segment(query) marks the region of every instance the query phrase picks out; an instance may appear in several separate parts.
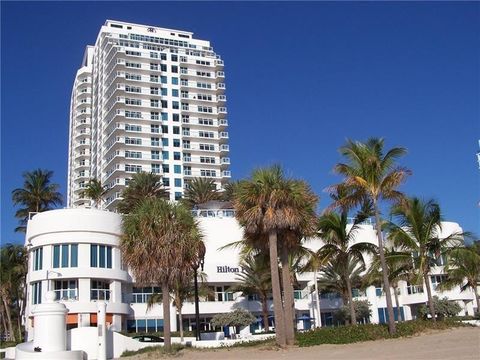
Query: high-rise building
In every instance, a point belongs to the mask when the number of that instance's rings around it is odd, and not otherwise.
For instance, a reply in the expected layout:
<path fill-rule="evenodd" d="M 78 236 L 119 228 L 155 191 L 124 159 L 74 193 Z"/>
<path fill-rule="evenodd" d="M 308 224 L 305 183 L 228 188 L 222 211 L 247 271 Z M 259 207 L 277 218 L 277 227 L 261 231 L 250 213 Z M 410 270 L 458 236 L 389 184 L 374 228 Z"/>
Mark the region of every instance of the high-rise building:
<path fill-rule="evenodd" d="M 102 208 L 113 209 L 132 175 L 141 171 L 159 174 L 165 187 L 169 189 L 171 201 L 180 198 L 189 182 L 196 177 L 212 178 L 219 189 L 230 178 L 224 64 L 219 55 L 214 52 L 209 41 L 194 39 L 191 32 L 107 20 L 101 28 L 94 46 L 87 46 L 81 68 L 77 71 L 71 98 L 68 185 L 68 206 L 73 207 L 89 206 L 91 201 L 80 196 L 89 179 L 96 178 L 108 188 Z"/>

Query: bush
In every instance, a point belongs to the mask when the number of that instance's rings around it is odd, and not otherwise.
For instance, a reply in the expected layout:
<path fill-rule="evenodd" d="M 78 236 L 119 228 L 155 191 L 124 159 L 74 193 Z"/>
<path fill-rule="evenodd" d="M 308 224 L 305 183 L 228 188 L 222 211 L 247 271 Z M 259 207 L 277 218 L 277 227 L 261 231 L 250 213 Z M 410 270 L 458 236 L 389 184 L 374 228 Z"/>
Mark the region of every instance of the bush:
<path fill-rule="evenodd" d="M 242 309 L 237 309 L 229 313 L 221 313 L 214 316 L 211 321 L 212 326 L 216 327 L 219 326 L 246 326 L 251 324 L 257 320 L 249 311 Z"/>
<path fill-rule="evenodd" d="M 174 355 L 176 354 L 183 349 L 184 349 L 184 346 L 180 344 L 172 344 L 171 349 L 170 351 L 164 350 L 166 349 L 162 346 L 156 346 L 146 347 L 136 351 L 128 351 L 130 350 L 124 351 L 121 355 L 121 357 L 125 357 L 146 353 L 153 352 L 157 353 L 154 355 Z"/>
<path fill-rule="evenodd" d="M 428 329 L 434 329 L 441 330 L 453 327 L 466 326 L 462 323 L 449 319 L 445 321 L 434 323 L 430 321 L 420 320 L 416 320 L 398 323 L 396 333 L 392 337 L 388 332 L 388 326 L 385 324 L 369 324 L 352 326 L 326 327 L 301 333 L 297 335 L 297 341 L 299 346 L 303 347 L 324 344 L 344 344 L 367 341 L 392 338 L 410 336 L 416 335 Z"/>
<path fill-rule="evenodd" d="M 433 301 L 436 314 L 439 318 L 451 317 L 455 316 L 462 310 L 460 306 L 457 302 L 448 300 L 449 299 L 445 297 L 441 299 L 436 296 L 433 296 Z M 418 308 L 418 315 L 424 319 L 430 312 L 428 305 L 423 305 Z"/>

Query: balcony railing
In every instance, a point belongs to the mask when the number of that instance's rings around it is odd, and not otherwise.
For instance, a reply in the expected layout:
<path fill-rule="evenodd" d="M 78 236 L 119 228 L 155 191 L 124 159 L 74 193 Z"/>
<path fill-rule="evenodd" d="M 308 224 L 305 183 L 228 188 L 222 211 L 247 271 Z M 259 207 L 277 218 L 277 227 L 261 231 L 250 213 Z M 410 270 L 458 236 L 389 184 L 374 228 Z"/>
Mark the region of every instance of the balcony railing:
<path fill-rule="evenodd" d="M 72 300 L 70 301 L 78 300 L 77 289 L 60 289 L 56 290 L 53 290 L 55 294 L 55 299 L 56 301 L 63 300 Z"/>
<path fill-rule="evenodd" d="M 413 294 L 422 293 L 424 292 L 423 287 L 424 286 L 418 285 L 409 285 L 411 286 L 407 286 L 407 294 L 411 295 Z"/>
<path fill-rule="evenodd" d="M 233 209 L 211 209 L 205 210 L 199 209 L 201 210 L 192 210 L 192 213 L 194 217 L 220 218 L 227 217 L 231 218 L 235 217 L 235 210 Z"/>
<path fill-rule="evenodd" d="M 92 289 L 91 292 L 91 300 L 106 300 L 106 301 L 110 300 L 110 290 L 102 289 Z"/>

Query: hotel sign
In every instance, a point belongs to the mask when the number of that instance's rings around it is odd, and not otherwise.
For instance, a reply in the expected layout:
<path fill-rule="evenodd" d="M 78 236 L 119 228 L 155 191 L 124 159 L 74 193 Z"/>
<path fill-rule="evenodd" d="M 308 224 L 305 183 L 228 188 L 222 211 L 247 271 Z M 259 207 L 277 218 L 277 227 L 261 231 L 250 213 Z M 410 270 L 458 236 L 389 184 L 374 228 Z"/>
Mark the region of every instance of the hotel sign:
<path fill-rule="evenodd" d="M 217 266 L 217 273 L 238 273 L 240 272 L 240 268 L 238 267 L 232 267 L 225 265 L 221 266 Z"/>

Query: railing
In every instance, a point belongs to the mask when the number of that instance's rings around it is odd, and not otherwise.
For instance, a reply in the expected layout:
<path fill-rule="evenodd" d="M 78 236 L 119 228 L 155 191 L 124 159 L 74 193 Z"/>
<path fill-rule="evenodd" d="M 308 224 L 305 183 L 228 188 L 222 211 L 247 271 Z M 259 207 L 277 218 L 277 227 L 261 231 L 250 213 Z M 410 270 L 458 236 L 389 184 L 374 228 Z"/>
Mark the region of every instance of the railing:
<path fill-rule="evenodd" d="M 102 289 L 92 289 L 91 292 L 91 300 L 110 300 L 110 290 Z"/>
<path fill-rule="evenodd" d="M 131 296 L 131 303 L 148 303 L 149 300 L 153 294 L 151 293 L 132 293 Z"/>
<path fill-rule="evenodd" d="M 372 225 L 374 224 L 370 218 L 368 218 L 366 219 L 359 224 L 363 225 Z M 347 220 L 347 224 L 353 224 L 355 222 L 355 218 L 353 217 L 348 217 Z"/>
<path fill-rule="evenodd" d="M 423 293 L 424 291 L 423 286 L 419 285 L 409 285 L 411 286 L 407 286 L 407 294 L 412 295 L 412 294 Z"/>
<path fill-rule="evenodd" d="M 200 209 L 196 210 L 192 210 L 192 214 L 194 217 L 213 218 L 221 218 L 226 217 L 231 218 L 235 217 L 235 210 L 233 209 L 203 209 Z"/>
<path fill-rule="evenodd" d="M 55 296 L 55 300 L 78 300 L 77 289 L 57 289 L 59 290 L 54 290 Z"/>

